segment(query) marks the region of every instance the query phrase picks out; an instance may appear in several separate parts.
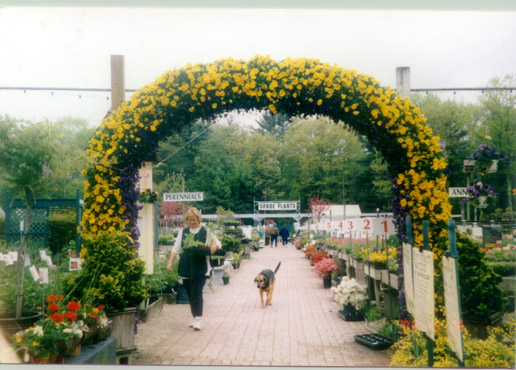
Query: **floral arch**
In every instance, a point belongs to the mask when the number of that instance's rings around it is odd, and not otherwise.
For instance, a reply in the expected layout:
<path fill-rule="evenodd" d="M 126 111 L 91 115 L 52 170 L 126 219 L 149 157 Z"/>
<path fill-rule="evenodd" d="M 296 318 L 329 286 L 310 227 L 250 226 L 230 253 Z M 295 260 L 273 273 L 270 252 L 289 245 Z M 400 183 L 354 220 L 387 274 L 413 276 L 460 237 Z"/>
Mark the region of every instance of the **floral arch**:
<path fill-rule="evenodd" d="M 451 209 L 446 190 L 445 161 L 437 137 L 432 135 L 432 130 L 426 125 L 424 115 L 406 98 L 402 98 L 389 88 L 382 87 L 371 77 L 312 59 L 287 59 L 277 62 L 267 57 L 257 56 L 248 61 L 225 59 L 209 64 L 188 65 L 181 69 L 166 72 L 155 81 L 136 92 L 129 101 L 123 102 L 118 109 L 105 118 L 91 140 L 88 151 L 89 163 L 82 173 L 85 177 L 85 209 L 82 224 L 85 235 L 95 235 L 103 232 L 128 231 L 135 239 L 138 235 L 137 223 L 138 171 L 143 161 L 157 151 L 159 140 L 197 119 L 209 119 L 222 112 L 237 109 L 268 109 L 274 113 L 282 112 L 290 116 L 305 114 L 320 114 L 345 123 L 359 134 L 367 137 L 369 141 L 384 157 L 388 163 L 394 186 L 393 194 L 394 218 L 399 234 L 403 237 L 405 216 L 410 215 L 414 221 L 414 239 L 416 247 L 423 243 L 421 219 L 430 222 L 430 245 L 438 260 L 447 248 L 447 223 Z"/>

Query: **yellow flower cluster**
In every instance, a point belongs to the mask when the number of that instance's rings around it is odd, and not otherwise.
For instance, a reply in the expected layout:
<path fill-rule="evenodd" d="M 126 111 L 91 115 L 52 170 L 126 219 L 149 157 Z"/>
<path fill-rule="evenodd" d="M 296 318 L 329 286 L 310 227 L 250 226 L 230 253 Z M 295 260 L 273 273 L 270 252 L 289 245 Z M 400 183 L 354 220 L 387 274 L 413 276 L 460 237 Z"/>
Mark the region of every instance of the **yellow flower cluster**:
<path fill-rule="evenodd" d="M 268 57 L 257 56 L 248 61 L 225 59 L 209 64 L 186 65 L 183 69 L 166 72 L 155 81 L 135 93 L 130 100 L 121 104 L 119 108 L 104 119 L 89 145 L 89 165 L 83 172 L 86 178 L 85 191 L 85 211 L 82 225 L 85 233 L 95 234 L 105 230 L 125 230 L 130 222 L 123 202 L 129 202 L 121 192 L 119 182 L 121 172 L 129 163 L 136 168 L 144 156 L 149 154 L 149 142 L 167 136 L 174 125 L 183 125 L 199 118 L 209 118 L 218 113 L 234 109 L 269 109 L 272 113 L 283 112 L 290 115 L 303 113 L 328 115 L 336 121 L 340 119 L 367 136 L 377 133 L 392 146 L 398 148 L 403 170 L 396 176 L 402 199 L 400 205 L 408 210 L 416 222 L 426 218 L 432 223 L 431 238 L 434 250 L 439 249 L 436 240 L 444 236 L 445 222 L 450 218 L 450 207 L 445 186 L 446 179 L 442 172 L 446 165 L 441 153 L 438 136 L 434 138 L 420 111 L 407 99 L 402 99 L 389 88 L 383 88 L 373 78 L 313 59 L 286 59 L 277 63 Z M 418 225 L 414 232 L 416 247 L 423 241 Z"/>
<path fill-rule="evenodd" d="M 383 265 L 387 266 L 387 262 L 390 258 L 391 261 L 396 261 L 397 259 L 397 251 L 395 247 L 390 247 L 390 248 L 378 251 L 378 252 L 371 250 L 367 250 L 366 253 L 367 260 L 373 264 L 374 265 Z"/>

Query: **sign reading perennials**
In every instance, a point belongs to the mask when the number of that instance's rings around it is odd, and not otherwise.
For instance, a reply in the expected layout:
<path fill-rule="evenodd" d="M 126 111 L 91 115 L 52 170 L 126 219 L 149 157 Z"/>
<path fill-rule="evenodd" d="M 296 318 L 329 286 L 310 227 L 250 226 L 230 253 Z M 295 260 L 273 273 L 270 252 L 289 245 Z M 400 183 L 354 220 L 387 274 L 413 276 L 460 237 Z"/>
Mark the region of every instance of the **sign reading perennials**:
<path fill-rule="evenodd" d="M 175 202 L 196 201 L 203 201 L 204 199 L 204 193 L 202 192 L 185 192 L 181 193 L 164 193 L 163 196 L 164 196 L 163 200 L 166 202 Z"/>
<path fill-rule="evenodd" d="M 459 294 L 458 287 L 458 271 L 456 258 L 454 258 L 443 256 L 443 275 L 445 299 L 446 315 L 448 339 L 450 347 L 461 361 L 464 361 L 463 354 L 463 345 L 461 329 L 460 316 Z"/>
<path fill-rule="evenodd" d="M 435 312 L 434 289 L 434 271 L 433 252 L 426 250 L 421 251 L 417 250 L 412 250 L 413 254 L 413 269 L 414 287 L 415 319 L 417 328 L 421 331 L 425 332 L 430 339 L 435 340 L 435 331 L 434 320 Z"/>
<path fill-rule="evenodd" d="M 291 201 L 287 202 L 257 202 L 259 211 L 271 211 L 290 210 L 297 210 L 297 202 L 295 201 Z"/>

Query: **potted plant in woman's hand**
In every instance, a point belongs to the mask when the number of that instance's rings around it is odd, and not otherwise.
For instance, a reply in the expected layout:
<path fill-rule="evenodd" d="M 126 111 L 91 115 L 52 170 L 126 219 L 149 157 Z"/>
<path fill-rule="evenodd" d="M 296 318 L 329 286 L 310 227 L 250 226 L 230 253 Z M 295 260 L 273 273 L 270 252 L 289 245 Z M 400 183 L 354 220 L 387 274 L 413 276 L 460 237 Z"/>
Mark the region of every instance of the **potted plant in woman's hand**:
<path fill-rule="evenodd" d="M 335 301 L 343 306 L 343 310 L 339 312 L 339 316 L 346 321 L 361 321 L 365 317 L 358 311 L 366 301 L 366 288 L 361 285 L 354 279 L 349 279 L 348 277 L 344 277 L 338 287 L 331 288 L 331 292 L 333 293 L 333 297 Z"/>
<path fill-rule="evenodd" d="M 327 289 L 331 288 L 331 276 L 332 272 L 337 270 L 337 266 L 331 258 L 324 258 L 316 264 L 314 269 L 317 274 L 322 276 L 323 280 L 324 288 Z"/>

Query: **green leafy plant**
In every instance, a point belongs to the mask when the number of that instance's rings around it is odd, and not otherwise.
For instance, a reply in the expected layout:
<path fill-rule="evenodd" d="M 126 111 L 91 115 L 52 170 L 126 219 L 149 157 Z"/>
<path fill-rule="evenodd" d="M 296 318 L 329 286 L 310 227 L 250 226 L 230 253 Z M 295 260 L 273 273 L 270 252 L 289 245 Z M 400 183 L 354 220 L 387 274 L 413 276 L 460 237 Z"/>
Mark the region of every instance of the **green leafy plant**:
<path fill-rule="evenodd" d="M 108 313 L 120 311 L 128 307 L 137 306 L 148 295 L 142 283 L 144 268 L 144 262 L 137 258 L 136 246 L 129 244 L 128 233 L 113 233 L 103 232 L 96 236 L 85 236 L 81 253 L 81 259 L 88 255 L 85 260 L 80 275 L 68 281 L 67 290 L 76 298 L 88 297 L 94 305 L 102 304 Z"/>
<path fill-rule="evenodd" d="M 480 249 L 480 245 L 461 235 L 457 235 L 457 246 L 459 253 L 459 274 L 462 312 L 464 318 L 472 317 L 483 320 L 487 322 L 489 316 L 503 310 L 503 294 L 498 286 L 502 279 L 486 262 L 484 253 Z"/>
<path fill-rule="evenodd" d="M 369 304 L 364 305 L 360 310 L 364 315 L 366 319 L 370 322 L 379 320 L 383 318 L 383 316 L 378 310 L 375 304 L 371 304 L 367 303 Z"/>
<path fill-rule="evenodd" d="M 241 244 L 239 240 L 233 237 L 227 236 L 225 235 L 222 240 L 221 242 L 222 246 L 223 249 L 227 252 L 239 253 L 240 252 L 242 248 Z"/>
<path fill-rule="evenodd" d="M 150 189 L 146 188 L 140 194 L 137 200 L 141 203 L 150 203 L 152 204 L 158 201 L 158 193 L 154 192 Z"/>
<path fill-rule="evenodd" d="M 145 285 L 150 295 L 154 295 L 166 293 L 170 293 L 179 280 L 177 269 L 177 259 L 175 262 L 172 270 L 168 271 L 166 268 L 168 261 L 164 259 L 160 259 L 154 262 L 154 273 L 151 275 L 146 275 L 145 280 Z"/>

